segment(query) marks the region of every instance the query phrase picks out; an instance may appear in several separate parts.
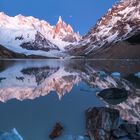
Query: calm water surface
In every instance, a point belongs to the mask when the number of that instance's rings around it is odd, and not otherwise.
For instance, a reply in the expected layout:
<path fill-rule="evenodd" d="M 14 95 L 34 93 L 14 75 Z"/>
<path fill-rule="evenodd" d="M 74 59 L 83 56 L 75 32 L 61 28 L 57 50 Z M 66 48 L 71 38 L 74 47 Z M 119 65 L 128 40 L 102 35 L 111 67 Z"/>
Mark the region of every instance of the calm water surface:
<path fill-rule="evenodd" d="M 140 62 L 137 60 L 126 60 L 99 60 L 101 61 L 93 60 L 0 60 L 0 131 L 5 132 L 10 130 L 15 127 L 19 133 L 23 138 L 25 140 L 49 140 L 48 135 L 56 122 L 60 122 L 64 127 L 64 131 L 63 136 L 58 140 L 73 140 L 72 138 L 77 137 L 77 140 L 82 140 L 79 136 L 83 136 L 85 133 L 85 110 L 90 107 L 99 106 L 106 106 L 114 108 L 119 109 L 121 114 L 121 117 L 130 121 L 135 122 L 140 121 Z M 110 88 L 112 87 L 124 88 L 132 92 L 131 93 L 127 100 L 123 101 L 116 105 L 111 105 L 102 100 L 95 94 L 105 88 Z"/>

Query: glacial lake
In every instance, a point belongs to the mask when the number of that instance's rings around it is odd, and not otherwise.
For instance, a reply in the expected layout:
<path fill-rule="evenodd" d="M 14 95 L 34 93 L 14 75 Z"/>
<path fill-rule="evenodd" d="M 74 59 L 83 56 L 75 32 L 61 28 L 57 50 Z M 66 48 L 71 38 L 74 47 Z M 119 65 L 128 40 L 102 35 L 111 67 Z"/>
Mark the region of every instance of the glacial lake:
<path fill-rule="evenodd" d="M 15 127 L 24 140 L 49 140 L 48 136 L 52 130 L 56 122 L 60 122 L 64 128 L 64 132 L 62 136 L 56 140 L 86 140 L 87 138 L 82 137 L 86 134 L 85 123 L 85 110 L 91 107 L 99 107 L 104 106 L 117 109 L 119 110 L 122 118 L 135 123 L 140 120 L 140 60 L 0 60 L 0 133 L 8 132 Z M 97 93 L 102 90 L 110 87 L 124 88 L 131 91 L 131 93 L 127 99 L 123 101 L 116 103 L 116 105 L 110 104 L 105 101 L 97 96 Z"/>

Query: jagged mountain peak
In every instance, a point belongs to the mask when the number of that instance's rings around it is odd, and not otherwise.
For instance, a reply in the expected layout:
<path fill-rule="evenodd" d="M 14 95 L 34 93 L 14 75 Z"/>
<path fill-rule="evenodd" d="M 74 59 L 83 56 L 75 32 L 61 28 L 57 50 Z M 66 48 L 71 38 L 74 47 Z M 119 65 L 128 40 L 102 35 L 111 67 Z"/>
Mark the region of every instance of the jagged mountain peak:
<path fill-rule="evenodd" d="M 7 15 L 3 12 L 0 12 L 0 26 L 3 26 L 1 25 L 8 27 L 8 25 L 14 26 L 15 25 L 22 28 L 21 25 L 23 26 L 26 25 L 24 26 L 29 26 L 30 24 L 30 28 L 35 28 L 36 25 L 38 28 L 42 28 L 43 31 L 43 29 L 45 30 L 46 26 L 47 27 L 49 28 L 47 29 L 46 30 L 49 30 L 48 34 L 58 33 L 58 35 L 61 31 L 61 29 L 63 30 L 63 34 L 68 34 L 66 33 L 70 34 L 69 33 L 73 34 L 77 35 L 77 38 L 80 38 L 79 34 L 76 33 L 74 33 L 73 29 L 70 24 L 67 24 L 63 21 L 61 16 L 59 16 L 58 20 L 56 24 L 57 25 L 51 25 L 47 22 L 43 20 L 40 20 L 31 16 L 27 16 L 27 17 L 20 14 L 13 17 L 11 17 Z M 44 33 L 45 32 L 47 31 L 44 31 Z M 55 31 L 56 30 L 58 31 Z M 61 34 L 62 36 L 62 33 Z"/>
<path fill-rule="evenodd" d="M 62 22 L 63 22 L 62 18 L 63 17 L 59 16 L 58 21 L 57 23 Z"/>
<path fill-rule="evenodd" d="M 70 26 L 72 25 L 67 24 L 63 21 L 61 16 L 60 15 L 58 21 L 54 27 L 54 32 L 55 32 L 54 36 L 55 34 L 54 39 L 56 35 L 60 35 L 59 36 L 63 35 L 67 33 L 68 34 L 70 34 L 74 32 L 72 27 Z"/>
<path fill-rule="evenodd" d="M 21 51 L 21 47 L 21 46 L 25 46 L 23 48 L 28 50 L 28 49 L 32 48 L 35 50 L 39 50 L 43 47 L 44 48 L 42 45 L 43 45 L 45 41 L 45 45 L 45 51 L 47 47 L 48 48 L 53 50 L 54 46 L 58 49 L 56 50 L 64 51 L 66 46 L 75 42 L 79 41 L 80 37 L 81 38 L 79 34 L 74 32 L 71 26 L 63 21 L 61 16 L 60 16 L 56 25 L 50 25 L 47 21 L 43 20 L 40 20 L 31 16 L 24 16 L 20 14 L 13 17 L 11 17 L 2 12 L 0 14 L 0 44 L 13 51 L 19 51 L 22 53 L 26 51 L 24 50 Z M 38 32 L 42 37 L 43 35 L 43 41 L 40 37 L 41 40 L 36 41 L 36 37 Z M 34 47 L 36 47 L 39 46 L 39 49 Z M 50 45 L 51 46 L 46 46 L 46 45 Z"/>

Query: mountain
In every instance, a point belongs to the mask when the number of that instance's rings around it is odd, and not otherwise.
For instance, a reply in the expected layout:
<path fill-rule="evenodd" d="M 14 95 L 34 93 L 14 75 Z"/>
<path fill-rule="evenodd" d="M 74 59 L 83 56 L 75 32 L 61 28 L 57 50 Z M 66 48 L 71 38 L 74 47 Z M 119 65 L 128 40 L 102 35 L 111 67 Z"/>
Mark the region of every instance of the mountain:
<path fill-rule="evenodd" d="M 110 9 L 108 11 L 102 18 L 98 20 L 97 24 L 92 28 L 89 31 L 86 35 L 82 37 L 77 33 L 74 32 L 71 26 L 66 24 L 60 16 L 59 19 L 55 26 L 51 26 L 48 22 L 31 17 L 27 17 L 20 15 L 14 17 L 10 17 L 4 14 L 5 13 L 0 13 L 0 51 L 1 49 L 0 57 L 8 58 L 11 56 L 10 58 L 45 58 L 63 58 L 67 57 L 72 58 L 78 57 L 103 59 L 129 59 L 133 58 L 140 59 L 140 4 L 139 0 L 120 0 Z"/>
<path fill-rule="evenodd" d="M 0 43 L 1 47 L 0 47 L 2 50 L 2 46 L 7 49 L 8 49 L 11 56 L 11 50 L 13 54 L 14 53 L 19 53 L 26 56 L 38 55 L 47 57 L 46 56 L 50 57 L 53 56 L 57 57 L 58 56 L 56 55 L 65 50 L 65 46 L 74 42 L 76 42 L 81 38 L 79 34 L 74 32 L 71 26 L 66 24 L 62 19 L 60 16 L 59 19 L 56 25 L 52 26 L 47 22 L 43 20 L 40 20 L 36 18 L 29 16 L 31 17 L 27 17 L 20 15 L 18 15 L 14 17 L 10 17 L 7 15 L 1 12 L 0 15 Z"/>
<path fill-rule="evenodd" d="M 97 23 L 93 28 L 91 28 L 89 32 L 84 36 L 82 38 L 77 45 L 71 45 L 67 46 L 67 50 L 71 55 L 78 56 L 84 56 L 88 58 L 140 58 L 140 4 L 139 0 L 122 0 L 117 3 L 110 9 L 108 11 Z"/>

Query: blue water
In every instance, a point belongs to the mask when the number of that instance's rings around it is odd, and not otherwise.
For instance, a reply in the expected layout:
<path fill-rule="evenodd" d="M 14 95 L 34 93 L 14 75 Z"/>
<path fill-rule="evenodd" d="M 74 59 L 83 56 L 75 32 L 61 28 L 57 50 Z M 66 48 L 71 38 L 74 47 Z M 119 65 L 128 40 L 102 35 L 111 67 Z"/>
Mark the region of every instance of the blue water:
<path fill-rule="evenodd" d="M 125 62 L 113 61 L 85 61 L 75 60 L 71 61 L 49 60 L 20 60 L 16 61 L 2 60 L 0 62 L 0 77 L 6 77 L 6 79 L 1 80 L 0 85 L 0 89 L 4 89 L 0 91 L 0 98 L 2 95 L 6 95 L 5 100 L 0 102 L 0 131 L 5 132 L 10 130 L 15 127 L 19 133 L 23 138 L 25 140 L 49 140 L 48 135 L 52 131 L 53 127 L 56 122 L 60 122 L 64 128 L 64 132 L 62 136 L 59 140 L 67 139 L 71 140 L 71 137 L 78 137 L 83 136 L 86 132 L 85 125 L 85 110 L 91 107 L 95 107 L 106 106 L 106 103 L 96 96 L 96 93 L 101 90 L 101 88 L 98 83 L 104 82 L 104 88 L 109 85 L 113 86 L 111 85 L 109 80 L 105 82 L 104 77 L 100 77 L 94 72 L 104 70 L 106 74 L 110 76 L 114 72 L 120 72 L 123 79 L 128 75 L 133 73 L 134 75 L 140 71 L 140 65 L 139 61 L 130 61 L 124 66 Z M 32 99 L 22 97 L 22 102 L 18 97 L 15 99 L 12 98 L 12 91 L 7 94 L 7 88 L 23 87 L 26 88 L 34 88 L 34 92 L 42 83 L 45 83 L 44 88 L 49 80 L 49 77 L 57 71 L 57 67 L 60 71 L 63 67 L 65 72 L 71 73 L 79 78 L 78 82 L 74 83 L 70 92 L 66 92 L 59 100 L 59 98 L 56 91 L 52 91 L 43 96 L 41 95 Z M 44 78 L 39 81 L 39 84 L 33 83 L 36 82 L 35 78 L 35 69 L 31 69 L 32 73 L 31 75 L 20 72 L 24 69 L 28 70 L 30 68 L 41 68 L 37 71 L 37 75 L 47 71 L 48 76 Z M 24 80 L 19 80 L 15 78 L 16 73 L 18 77 L 24 76 Z M 71 76 L 68 75 L 68 80 L 70 84 L 76 79 L 70 80 Z M 54 80 L 57 76 L 55 74 Z M 30 85 L 28 82 L 30 78 Z M 59 85 L 60 87 L 63 83 Z M 117 66 L 120 64 L 120 67 Z"/>
<path fill-rule="evenodd" d="M 26 100 L 22 102 L 15 100 L 8 101 L 7 103 L 0 103 L 0 129 L 4 131 L 9 130 L 15 127 L 18 131 L 23 137 L 24 139 L 29 140 L 45 140 L 54 125 L 55 122 L 59 122 L 63 125 L 65 130 L 65 134 L 81 135 L 85 133 L 84 111 L 89 107 L 92 106 L 103 106 L 104 104 L 97 98 L 95 93 L 84 93 L 78 88 L 85 84 L 81 83 L 80 83 L 79 87 L 75 85 L 71 92 L 65 95 L 61 101 L 59 100 L 57 95 L 53 92 L 48 95 L 44 97 L 40 97 L 34 100 Z"/>

